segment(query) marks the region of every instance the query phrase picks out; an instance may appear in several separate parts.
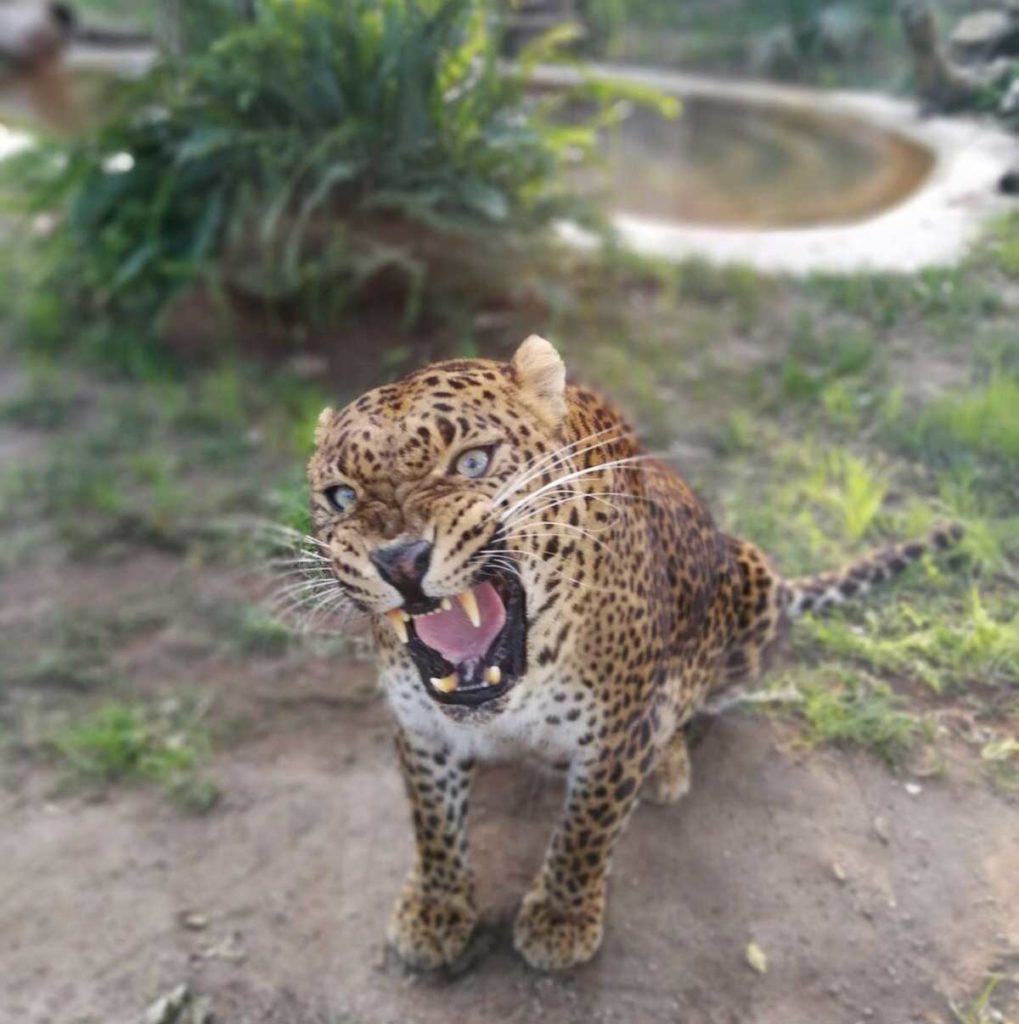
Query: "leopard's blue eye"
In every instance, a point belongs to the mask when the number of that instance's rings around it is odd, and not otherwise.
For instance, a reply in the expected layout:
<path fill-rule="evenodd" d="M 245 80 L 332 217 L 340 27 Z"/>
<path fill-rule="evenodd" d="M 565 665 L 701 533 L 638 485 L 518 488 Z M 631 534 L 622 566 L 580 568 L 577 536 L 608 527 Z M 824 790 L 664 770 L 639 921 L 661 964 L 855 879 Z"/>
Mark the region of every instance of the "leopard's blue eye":
<path fill-rule="evenodd" d="M 455 465 L 456 471 L 462 476 L 473 479 L 483 476 L 489 467 L 491 460 L 491 448 L 475 448 L 462 453 L 458 458 Z"/>
<path fill-rule="evenodd" d="M 327 488 L 324 492 L 325 496 L 334 510 L 340 513 L 346 513 L 351 509 L 356 501 L 356 492 L 350 486 L 344 485 L 337 485 Z"/>

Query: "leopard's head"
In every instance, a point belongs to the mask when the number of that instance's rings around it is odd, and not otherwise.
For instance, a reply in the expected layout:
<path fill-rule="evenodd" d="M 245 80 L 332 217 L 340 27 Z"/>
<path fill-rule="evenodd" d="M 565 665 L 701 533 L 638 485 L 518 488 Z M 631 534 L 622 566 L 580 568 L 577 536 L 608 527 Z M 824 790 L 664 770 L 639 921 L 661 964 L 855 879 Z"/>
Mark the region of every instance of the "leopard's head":
<path fill-rule="evenodd" d="M 450 708 L 494 708 L 527 671 L 529 614 L 542 599 L 534 590 L 535 531 L 518 526 L 520 514 L 561 465 L 568 412 L 564 364 L 550 342 L 532 335 L 519 347 L 511 361 L 461 360 L 436 364 L 367 393 L 340 412 L 324 409 L 316 430 L 316 450 L 309 463 L 313 529 L 339 586 L 350 601 L 373 616 L 380 641 L 398 655 L 409 654 L 431 699 Z"/>

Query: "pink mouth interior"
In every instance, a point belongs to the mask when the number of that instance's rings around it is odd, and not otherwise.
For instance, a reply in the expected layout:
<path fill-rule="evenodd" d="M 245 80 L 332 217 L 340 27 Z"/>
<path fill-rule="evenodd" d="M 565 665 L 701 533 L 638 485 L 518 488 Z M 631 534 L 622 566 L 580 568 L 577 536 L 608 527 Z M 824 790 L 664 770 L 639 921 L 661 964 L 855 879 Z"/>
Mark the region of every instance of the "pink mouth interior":
<path fill-rule="evenodd" d="M 476 627 L 471 623 L 459 602 L 452 598 L 452 609 L 414 618 L 415 629 L 419 639 L 454 664 L 482 657 L 505 624 L 506 614 L 502 600 L 491 583 L 485 582 L 473 588 L 481 619 L 480 626 Z"/>

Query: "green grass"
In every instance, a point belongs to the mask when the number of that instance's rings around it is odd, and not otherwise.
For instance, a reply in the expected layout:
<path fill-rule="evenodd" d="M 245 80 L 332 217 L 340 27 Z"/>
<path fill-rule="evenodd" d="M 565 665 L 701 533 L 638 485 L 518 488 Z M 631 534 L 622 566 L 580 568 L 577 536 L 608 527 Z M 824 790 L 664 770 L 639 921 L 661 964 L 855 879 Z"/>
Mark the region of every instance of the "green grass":
<path fill-rule="evenodd" d="M 945 457 L 961 450 L 987 456 L 1006 465 L 1012 473 L 1019 467 L 1019 377 L 996 371 L 984 387 L 942 397 L 923 409 L 918 416 L 910 433 L 912 444 L 917 450 Z"/>
<path fill-rule="evenodd" d="M 807 400 L 816 399 L 840 384 L 843 378 L 854 378 L 864 374 L 874 361 L 877 343 L 869 331 L 856 327 L 819 328 L 813 315 L 802 314 L 781 367 L 780 396 L 782 400 Z"/>
<path fill-rule="evenodd" d="M 801 651 L 822 650 L 825 657 L 844 658 L 878 676 L 920 680 L 936 692 L 963 691 L 968 687 L 1019 686 L 1019 609 L 1009 615 L 1004 607 L 998 607 L 999 618 L 989 612 L 976 588 L 972 590 L 965 602 L 951 601 L 926 602 L 904 594 L 848 616 L 832 615 L 826 618 L 808 619 L 797 626 L 797 645 Z M 929 611 L 922 606 L 933 604 Z"/>
<path fill-rule="evenodd" d="M 45 646 L 33 658 L 23 665 L 11 660 L 0 673 L 0 680 L 9 685 L 86 692 L 108 686 L 116 677 L 110 663 L 108 643 L 104 637 L 80 623 L 75 623 L 68 628 L 51 633 Z"/>
<path fill-rule="evenodd" d="M 840 522 L 841 534 L 854 543 L 860 541 L 868 531 L 881 508 L 888 489 L 888 483 L 862 459 L 847 452 L 836 449 L 824 455 L 813 473 L 804 481 L 803 494 L 807 501 L 826 511 Z"/>
<path fill-rule="evenodd" d="M 726 280 L 695 265 L 681 293 L 662 272 L 660 293 L 642 292 L 639 306 L 621 312 L 597 301 L 582 314 L 627 340 L 630 357 L 651 370 L 651 383 L 634 389 L 623 379 L 612 388 L 644 418 L 650 409 L 660 436 L 681 441 L 676 463 L 700 487 L 724 526 L 761 544 L 781 571 L 793 575 L 831 569 L 877 545 L 924 535 L 937 521 L 958 520 L 967 532 L 953 553 L 924 560 L 886 588 L 828 617 L 794 624 L 791 676 L 801 684 L 805 704 L 791 713 L 809 744 L 831 742 L 865 747 L 895 765 L 952 741 L 928 728 L 932 705 L 949 705 L 1002 738 L 970 751 L 996 781 L 1014 775 L 1019 701 L 1016 582 L 1019 577 L 1019 512 L 1015 456 L 1019 403 L 1019 356 L 1011 249 L 1013 221 L 992 226 L 987 242 L 963 266 L 913 275 L 816 276 L 800 284 L 771 282 L 741 288 L 760 295 L 753 322 L 741 325 Z M 712 350 L 736 337 L 756 362 L 713 357 Z M 588 374 L 601 370 L 587 359 L 599 332 L 591 332 L 575 356 Z M 695 444 L 707 440 L 711 457 L 698 463 Z M 584 331 L 579 314 L 569 329 Z M 938 373 L 925 374 L 929 358 Z"/>
<path fill-rule="evenodd" d="M 809 678 L 800 678 L 796 686 L 804 699 L 795 712 L 803 721 L 803 740 L 809 745 L 829 743 L 866 749 L 893 767 L 902 766 L 928 729 L 922 719 L 909 711 L 905 702 L 885 683 L 861 673 L 841 673 L 825 672 L 819 681 L 813 672 Z"/>
<path fill-rule="evenodd" d="M 979 274 L 966 265 L 960 267 L 926 269 L 914 275 L 896 274 L 814 275 L 807 284 L 808 291 L 822 301 L 827 310 L 851 314 L 876 327 L 884 329 L 922 321 L 938 338 L 965 340 L 967 324 L 974 319 L 995 315 L 1002 310 L 1002 300 L 999 292 L 989 282 L 981 280 Z"/>
<path fill-rule="evenodd" d="M 1014 735 L 1003 735 L 989 741 L 981 747 L 981 757 L 992 779 L 1004 790 L 1014 792 L 1019 789 L 1019 739 Z"/>
<path fill-rule="evenodd" d="M 184 709 L 175 701 L 156 708 L 143 704 L 111 701 L 85 716 L 55 731 L 51 740 L 52 748 L 73 780 L 90 784 L 109 784 L 121 782 L 149 782 L 158 784 L 176 801 L 189 809 L 203 811 L 212 807 L 219 795 L 215 785 L 200 773 L 210 749 L 208 736 L 203 724 L 204 712 L 194 708 Z"/>
<path fill-rule="evenodd" d="M 25 427 L 36 430 L 52 431 L 63 427 L 73 420 L 79 404 L 77 399 L 58 378 L 47 376 L 33 381 L 28 392 L 0 402 L 0 425 Z"/>
<path fill-rule="evenodd" d="M 7 539 L 13 544 L 15 530 L 43 521 L 79 557 L 108 557 L 141 545 L 179 553 L 205 528 L 210 517 L 227 511 L 265 514 L 272 505 L 272 489 L 260 490 L 265 471 L 246 478 L 233 470 L 258 452 L 300 466 L 308 453 L 314 421 L 325 402 L 318 389 L 281 372 L 268 377 L 227 357 L 217 365 L 182 380 L 162 380 L 143 387 L 103 383 L 101 402 L 51 390 L 47 374 L 5 405 L 9 425 L 60 433 L 43 454 L 0 474 L 0 520 L 12 534 Z"/>
<path fill-rule="evenodd" d="M 1019 278 L 1019 215 L 1014 211 L 1003 216 L 994 226 L 990 234 L 987 246 L 989 257 L 1006 275 L 1012 278 Z"/>
<path fill-rule="evenodd" d="M 863 539 L 874 545 L 891 533 L 891 518 L 884 510 L 885 499 L 891 485 L 887 468 L 873 465 L 850 450 L 834 445 L 823 446 L 818 440 L 793 441 L 784 437 L 778 446 L 767 452 L 754 451 L 739 457 L 747 466 L 735 466 L 722 496 L 729 511 L 733 528 L 763 546 L 786 574 L 795 575 L 817 570 L 821 566 L 832 567 L 859 551 Z"/>
<path fill-rule="evenodd" d="M 44 514 L 54 526 L 62 543 L 79 555 L 110 554 L 138 545 L 179 552 L 189 520 L 185 495 L 179 485 L 182 469 L 173 455 L 157 448 L 137 450 L 125 434 L 122 444 L 108 436 L 88 435 L 76 442 L 64 440 L 54 445 L 49 455 L 36 466 L 21 471 L 20 500 L 14 503 L 13 515 L 19 519 Z"/>
<path fill-rule="evenodd" d="M 960 1007 L 954 1001 L 950 1001 L 950 1008 L 955 1019 L 960 1024 L 997 1024 L 1004 1021 L 1002 1015 L 991 1004 L 991 1000 L 1002 979 L 1000 975 L 992 975 L 988 979 L 983 989 L 968 1007 Z"/>
<path fill-rule="evenodd" d="M 293 646 L 295 638 L 291 630 L 265 610 L 257 606 L 246 605 L 229 610 L 221 626 L 240 651 L 246 654 L 262 656 L 280 656 Z"/>
<path fill-rule="evenodd" d="M 163 626 L 166 620 L 154 608 L 142 604 L 119 610 L 113 615 L 96 614 L 84 609 L 60 613 L 39 628 L 36 645 L 28 645 L 27 654 L 16 655 L 16 649 L 26 647 L 13 632 L 4 638 L 5 657 L 0 668 L 0 685 L 71 693 L 92 693 L 117 683 L 121 680 L 113 665 L 113 655 L 117 648 Z"/>

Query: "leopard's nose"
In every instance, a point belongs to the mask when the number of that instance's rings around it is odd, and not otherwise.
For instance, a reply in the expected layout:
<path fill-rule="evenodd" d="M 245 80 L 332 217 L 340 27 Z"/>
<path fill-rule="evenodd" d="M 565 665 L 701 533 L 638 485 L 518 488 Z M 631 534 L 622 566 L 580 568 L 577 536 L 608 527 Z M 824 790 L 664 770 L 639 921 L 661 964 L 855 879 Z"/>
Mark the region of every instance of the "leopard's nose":
<path fill-rule="evenodd" d="M 433 546 L 430 541 L 423 540 L 401 541 L 378 548 L 369 557 L 383 579 L 403 595 L 407 604 L 426 600 L 421 589 L 421 583 L 428 570 Z"/>

